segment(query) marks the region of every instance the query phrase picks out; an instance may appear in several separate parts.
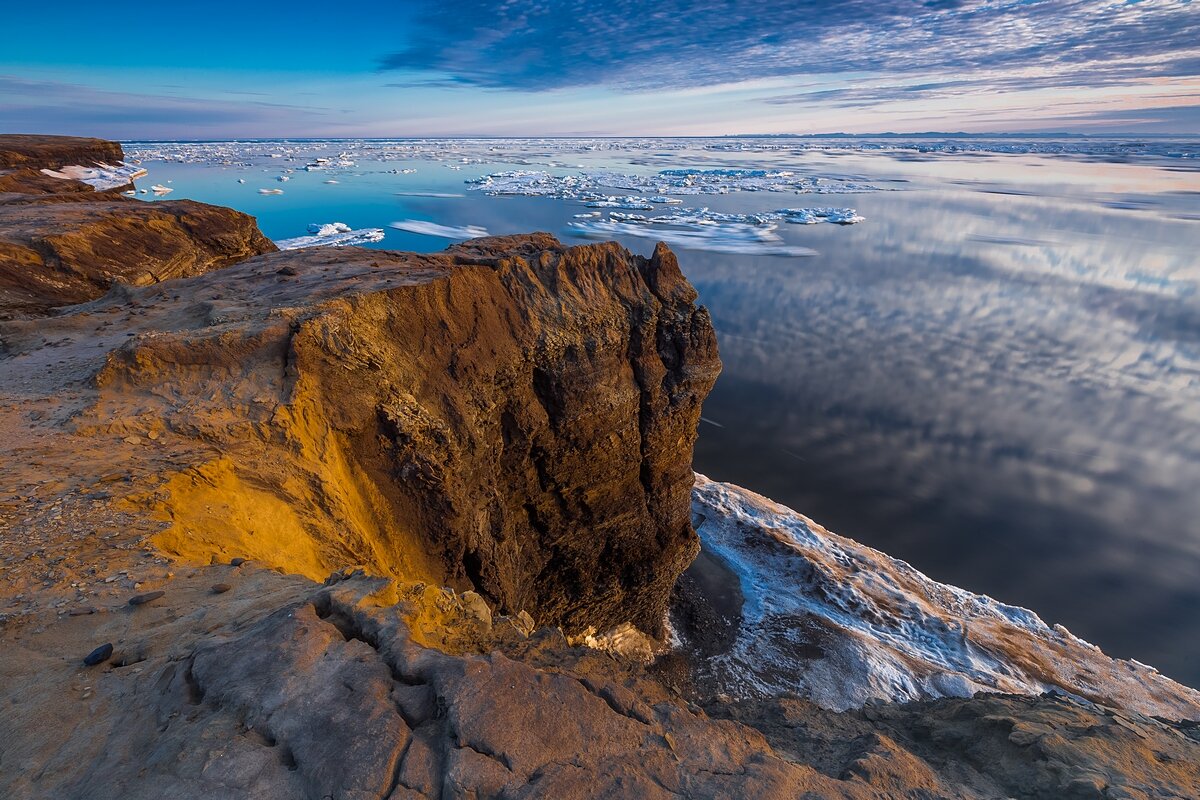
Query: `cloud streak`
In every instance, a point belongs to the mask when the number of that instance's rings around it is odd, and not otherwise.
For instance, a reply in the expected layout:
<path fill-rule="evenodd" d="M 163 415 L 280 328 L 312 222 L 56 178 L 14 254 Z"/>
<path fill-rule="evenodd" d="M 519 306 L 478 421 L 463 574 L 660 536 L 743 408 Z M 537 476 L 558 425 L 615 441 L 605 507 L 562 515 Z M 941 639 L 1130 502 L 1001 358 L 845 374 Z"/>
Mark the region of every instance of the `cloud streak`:
<path fill-rule="evenodd" d="M 409 45 L 383 58 L 382 68 L 435 72 L 460 83 L 486 87 L 537 91 L 599 85 L 634 91 L 687 88 L 773 77 L 871 73 L 898 76 L 956 72 L 971 78 L 1033 67 L 1069 74 L 1078 82 L 1089 69 L 1108 81 L 1195 74 L 1200 67 L 1200 9 L 1188 0 L 853 0 L 843 2 L 759 0 L 661 0 L 650 5 L 634 0 L 548 2 L 544 0 L 453 0 L 425 6 Z"/>

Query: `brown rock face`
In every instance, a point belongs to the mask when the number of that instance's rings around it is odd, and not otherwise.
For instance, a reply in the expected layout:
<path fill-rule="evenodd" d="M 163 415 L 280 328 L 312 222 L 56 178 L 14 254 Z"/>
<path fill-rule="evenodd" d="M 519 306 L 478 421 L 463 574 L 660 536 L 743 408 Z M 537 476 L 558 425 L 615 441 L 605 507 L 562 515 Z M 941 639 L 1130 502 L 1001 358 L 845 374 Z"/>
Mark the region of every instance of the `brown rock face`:
<path fill-rule="evenodd" d="M 19 314 L 43 314 L 51 308 L 96 299 L 117 283 L 144 285 L 172 278 L 196 275 L 276 249 L 260 232 L 253 218 L 230 209 L 183 200 L 150 204 L 109 192 L 96 192 L 87 183 L 48 176 L 40 170 L 121 161 L 124 155 L 119 144 L 98 139 L 24 135 L 0 135 L 0 320 Z"/>
<path fill-rule="evenodd" d="M 39 313 L 52 307 L 95 300 L 116 283 L 144 285 L 171 278 L 197 275 L 276 248 L 260 232 L 253 217 L 228 209 L 185 200 L 153 203 L 99 193 L 75 192 L 55 195 L 19 197 L 0 202 L 0 314 Z"/>
<path fill-rule="evenodd" d="M 346 564 L 368 564 L 375 572 L 475 589 L 502 613 L 525 612 L 573 631 L 628 622 L 659 633 L 671 586 L 699 549 L 687 512 L 692 480 L 690 460 L 701 405 L 720 368 L 709 318 L 664 245 L 648 260 L 612 244 L 567 248 L 547 234 L 480 240 L 430 256 L 347 249 L 275 253 L 196 279 L 113 301 L 146 307 L 147 334 L 124 343 L 98 374 L 102 416 L 111 418 L 134 397 L 154 396 L 154 414 L 178 434 L 215 444 L 223 457 L 206 463 L 204 481 L 185 471 L 169 481 L 170 498 L 157 508 L 173 521 L 159 543 L 168 550 L 202 561 L 228 549 L 319 578 Z M 181 392 L 178 399 L 154 389 L 168 384 Z"/>
<path fill-rule="evenodd" d="M 458 265 L 444 278 L 392 299 L 380 296 L 302 328 L 291 339 L 290 364 L 320 395 L 319 404 L 350 437 L 357 461 L 378 480 L 398 516 L 424 532 L 425 544 L 448 582 L 471 586 L 506 614 L 528 609 L 540 622 L 561 624 L 573 631 L 589 625 L 603 628 L 627 621 L 658 633 L 672 584 L 699 550 L 686 507 L 692 479 L 690 461 L 700 407 L 719 370 L 714 332 L 670 250 L 661 245 L 647 261 L 613 244 L 567 248 L 547 234 L 479 240 L 450 249 L 449 258 Z M 377 369 L 363 369 L 332 331 L 358 330 Z"/>
<path fill-rule="evenodd" d="M 119 143 L 94 138 L 32 134 L 0 134 L 0 168 L 24 167 L 57 169 L 67 165 L 92 165 L 98 163 L 114 163 L 124 160 L 123 151 Z"/>

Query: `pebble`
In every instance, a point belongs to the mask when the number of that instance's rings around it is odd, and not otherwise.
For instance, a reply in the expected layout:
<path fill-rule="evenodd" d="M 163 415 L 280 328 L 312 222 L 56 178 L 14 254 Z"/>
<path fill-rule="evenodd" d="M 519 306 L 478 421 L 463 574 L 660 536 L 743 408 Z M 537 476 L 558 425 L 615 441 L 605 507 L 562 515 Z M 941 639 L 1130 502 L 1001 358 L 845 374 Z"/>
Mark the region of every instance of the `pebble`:
<path fill-rule="evenodd" d="M 214 594 L 219 594 L 227 592 L 231 590 L 232 586 L 228 584 L 224 583 L 219 583 L 212 586 L 211 589 Z"/>
<path fill-rule="evenodd" d="M 238 557 L 231 559 L 230 564 L 235 567 L 238 567 L 247 562 L 248 559 L 241 557 Z"/>
<path fill-rule="evenodd" d="M 113 647 L 112 643 L 107 643 L 96 648 L 83 659 L 84 666 L 93 666 L 104 662 L 112 655 Z"/>
<path fill-rule="evenodd" d="M 89 606 L 73 608 L 69 612 L 69 616 L 75 616 L 90 615 L 96 613 L 96 608 Z"/>
<path fill-rule="evenodd" d="M 128 602 L 132 606 L 137 606 L 145 604 L 162 597 L 165 593 L 164 591 L 160 590 L 147 593 L 136 595 L 130 598 Z"/>

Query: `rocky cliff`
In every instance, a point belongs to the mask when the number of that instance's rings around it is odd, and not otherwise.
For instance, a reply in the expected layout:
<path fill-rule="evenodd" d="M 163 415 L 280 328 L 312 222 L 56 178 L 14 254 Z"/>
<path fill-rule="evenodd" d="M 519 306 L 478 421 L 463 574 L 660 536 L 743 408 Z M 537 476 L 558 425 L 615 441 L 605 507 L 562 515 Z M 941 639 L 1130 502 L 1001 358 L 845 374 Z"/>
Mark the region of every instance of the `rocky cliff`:
<path fill-rule="evenodd" d="M 50 136 L 38 134 L 0 134 L 0 169 L 10 168 L 59 169 L 65 166 L 121 162 L 124 157 L 121 145 L 116 142 L 95 138 L 64 136 Z"/>
<path fill-rule="evenodd" d="M 691 487 L 690 454 L 701 403 L 720 370 L 711 325 L 665 246 L 646 260 L 611 244 L 566 248 L 547 235 L 478 240 L 434 256 L 328 249 L 269 254 L 199 278 L 122 292 L 51 320 L 6 329 L 10 349 L 25 349 L 48 337 L 94 349 L 96 395 L 74 426 L 115 442 L 158 434 L 147 459 L 167 448 L 202 449 L 203 455 L 150 470 L 164 489 L 131 499 L 171 524 L 156 539 L 166 551 L 195 561 L 234 552 L 320 579 L 339 567 L 362 564 L 379 574 L 476 590 L 503 614 L 523 612 L 573 632 L 627 622 L 659 634 L 672 584 L 699 548 L 686 510 Z M 108 356 L 95 344 L 95 325 L 137 308 Z"/>
<path fill-rule="evenodd" d="M 110 192 L 98 192 L 82 181 L 53 177 L 42 170 L 122 159 L 121 147 L 115 143 L 70 137 L 43 138 L 0 134 L 0 319 L 19 314 L 43 313 L 50 308 L 98 298 L 116 284 L 144 285 L 171 278 L 196 275 L 275 249 L 251 217 L 229 209 L 188 201 L 145 203 Z"/>
<path fill-rule="evenodd" d="M 703 482 L 693 496 L 690 455 L 701 403 L 720 369 L 711 325 L 670 251 L 662 244 L 646 259 L 611 243 L 568 248 L 546 234 L 476 240 L 431 256 L 349 248 L 270 252 L 227 264 L 262 236 L 216 210 L 211 229 L 197 223 L 187 246 L 227 255 L 193 261 L 190 276 L 88 282 L 80 304 L 66 306 L 50 262 L 0 260 L 25 311 L 0 324 L 0 797 L 22 798 L 542 798 L 791 797 L 821 798 L 1194 797 L 1200 795 L 1200 737 L 1196 725 L 1123 708 L 1190 709 L 1191 697 L 1165 680 L 1124 695 L 996 695 L 828 710 L 783 691 L 730 693 L 738 675 L 759 686 L 774 665 L 725 658 L 761 652 L 795 657 L 798 685 L 818 671 L 811 626 L 779 606 L 848 613 L 836 650 L 850 659 L 877 651 L 868 639 L 912 619 L 970 649 L 973 632 L 914 606 L 945 591 L 835 537 L 799 542 L 805 520 L 742 491 Z M 62 213 L 77 252 L 106 252 L 128 277 L 164 251 L 158 236 L 189 227 L 156 204 L 78 200 L 62 194 L 19 201 L 9 230 L 0 205 L 0 237 L 24 242 L 42 214 Z M 673 588 L 686 642 L 671 652 L 658 638 Z M 886 653 L 923 680 L 930 669 L 892 640 Z M 676 583 L 699 548 L 689 513 L 690 498 L 711 549 Z M 739 559 L 776 579 L 757 595 Z M 771 573 L 771 557 L 788 558 L 788 572 Z M 1026 641 L 999 628 L 1011 648 Z"/>

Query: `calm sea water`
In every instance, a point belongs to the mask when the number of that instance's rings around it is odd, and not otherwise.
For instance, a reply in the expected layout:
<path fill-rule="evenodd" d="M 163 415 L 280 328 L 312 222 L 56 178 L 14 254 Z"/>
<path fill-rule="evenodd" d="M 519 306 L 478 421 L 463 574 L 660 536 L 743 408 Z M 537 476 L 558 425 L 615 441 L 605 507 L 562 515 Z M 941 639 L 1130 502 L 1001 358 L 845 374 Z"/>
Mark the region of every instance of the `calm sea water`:
<path fill-rule="evenodd" d="M 1200 684 L 1200 186 L 1200 160 L 1177 157 L 1189 144 L 1157 143 L 1143 156 L 1136 146 L 1057 153 L 924 152 L 911 148 L 862 149 L 863 142 L 808 143 L 655 140 L 623 143 L 503 142 L 402 143 L 390 148 L 342 143 L 253 143 L 192 147 L 131 143 L 126 151 L 145 158 L 150 182 L 171 186 L 171 195 L 227 205 L 255 215 L 268 237 L 303 236 L 308 223 L 345 222 L 356 229 L 415 219 L 504 233 L 548 230 L 571 243 L 574 215 L 590 211 L 578 201 L 543 197 L 491 197 L 471 190 L 463 181 L 500 170 L 539 169 L 559 175 L 599 168 L 644 174 L 675 168 L 765 168 L 872 182 L 881 192 L 822 196 L 745 192 L 680 199 L 721 212 L 750 213 L 795 206 L 849 206 L 867 219 L 858 225 L 780 225 L 783 241 L 817 251 L 810 258 L 680 250 L 681 264 L 714 317 L 726 369 L 706 405 L 694 465 L 711 477 L 744 485 L 807 514 L 828 527 L 908 561 L 934 578 L 1029 607 L 1116 655 L 1149 663 L 1194 686 Z M 424 251 L 441 250 L 449 241 L 390 229 L 379 247 Z M 344 151 L 356 166 L 310 172 L 297 170 L 311 157 Z M 649 253 L 653 239 L 621 237 L 634 252 Z M 259 195 L 259 188 L 283 188 L 283 195 Z M 993 149 L 1024 149 L 1010 140 Z"/>

